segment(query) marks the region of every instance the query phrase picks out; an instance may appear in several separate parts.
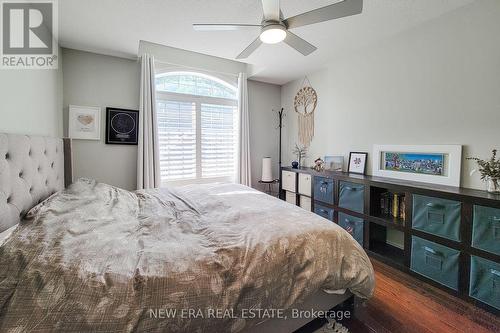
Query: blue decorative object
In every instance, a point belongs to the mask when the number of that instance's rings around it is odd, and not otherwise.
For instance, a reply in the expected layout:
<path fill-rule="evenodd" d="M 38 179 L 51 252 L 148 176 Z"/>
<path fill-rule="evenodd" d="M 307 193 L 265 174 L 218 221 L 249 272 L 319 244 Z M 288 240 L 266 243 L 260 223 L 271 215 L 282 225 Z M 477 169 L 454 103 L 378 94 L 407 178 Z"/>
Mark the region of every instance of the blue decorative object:
<path fill-rule="evenodd" d="M 298 169 L 299 163 L 296 161 L 294 161 L 290 164 L 292 164 L 292 168 L 297 169 Z"/>

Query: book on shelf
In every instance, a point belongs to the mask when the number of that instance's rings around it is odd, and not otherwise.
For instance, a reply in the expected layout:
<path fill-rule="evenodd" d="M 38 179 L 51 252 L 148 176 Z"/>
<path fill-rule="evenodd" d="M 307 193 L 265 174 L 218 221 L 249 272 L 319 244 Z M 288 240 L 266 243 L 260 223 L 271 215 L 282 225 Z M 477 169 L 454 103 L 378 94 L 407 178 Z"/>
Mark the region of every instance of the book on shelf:
<path fill-rule="evenodd" d="M 393 217 L 399 219 L 404 223 L 406 219 L 406 208 L 405 195 L 400 193 L 385 192 L 380 195 L 380 211 L 381 215 Z"/>

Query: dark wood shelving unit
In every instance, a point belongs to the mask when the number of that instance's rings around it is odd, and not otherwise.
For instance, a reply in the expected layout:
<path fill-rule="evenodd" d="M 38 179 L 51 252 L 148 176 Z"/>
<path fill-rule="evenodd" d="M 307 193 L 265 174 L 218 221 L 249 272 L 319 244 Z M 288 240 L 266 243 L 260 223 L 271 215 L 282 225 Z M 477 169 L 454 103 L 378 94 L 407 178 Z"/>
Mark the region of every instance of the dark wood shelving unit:
<path fill-rule="evenodd" d="M 500 209 L 500 195 L 491 194 L 484 191 L 414 182 L 378 177 L 329 171 L 318 172 L 310 168 L 304 168 L 294 169 L 290 167 L 281 167 L 282 171 L 310 174 L 314 177 L 321 177 L 333 179 L 334 186 L 332 203 L 327 203 L 315 199 L 314 194 L 311 198 L 313 211 L 316 204 L 335 210 L 331 221 L 338 223 L 339 213 L 346 214 L 364 221 L 363 239 L 362 244 L 366 252 L 372 257 L 420 279 L 425 282 L 498 315 L 500 310 L 469 296 L 471 265 L 471 256 L 483 258 L 496 263 L 500 263 L 500 254 L 489 252 L 475 248 L 471 244 L 473 217 L 473 209 L 475 205 Z M 412 240 L 416 237 L 460 252 L 459 263 L 458 290 L 454 290 L 431 279 L 413 271 L 410 265 L 412 256 Z M 454 240 L 435 234 L 415 229 L 412 222 L 414 195 L 457 201 L 461 203 L 460 222 L 460 240 Z M 342 182 L 364 185 L 364 206 L 361 212 L 339 206 L 340 184 Z M 400 217 L 395 217 L 381 209 L 381 195 L 385 193 L 397 194 L 405 199 L 398 204 L 404 203 L 404 219 Z M 388 242 L 389 234 L 399 236 L 395 238 L 402 243 L 395 244 L 394 239 Z M 280 184 L 280 198 L 285 199 L 285 192 Z M 311 193 L 314 193 L 314 180 L 311 184 Z"/>
<path fill-rule="evenodd" d="M 404 255 L 405 257 L 404 250 L 384 242 L 378 241 L 374 241 L 370 243 L 369 249 L 373 253 L 375 253 L 390 260 L 391 262 L 396 263 L 401 266 L 405 265 Z"/>
<path fill-rule="evenodd" d="M 404 231 L 405 230 L 405 226 L 403 220 L 394 217 L 390 215 L 383 215 L 379 216 L 369 216 L 368 220 L 371 222 L 379 224 L 385 226 L 393 228 L 400 231 Z"/>

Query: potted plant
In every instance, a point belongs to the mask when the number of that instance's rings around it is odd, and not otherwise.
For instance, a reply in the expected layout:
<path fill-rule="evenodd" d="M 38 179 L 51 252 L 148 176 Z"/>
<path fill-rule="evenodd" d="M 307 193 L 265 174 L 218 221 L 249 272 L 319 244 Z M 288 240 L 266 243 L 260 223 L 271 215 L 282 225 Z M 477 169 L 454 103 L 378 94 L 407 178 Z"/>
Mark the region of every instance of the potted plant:
<path fill-rule="evenodd" d="M 481 175 L 482 180 L 486 181 L 487 185 L 487 191 L 491 193 L 500 193 L 500 159 L 497 159 L 497 150 L 493 148 L 491 158 L 488 160 L 483 160 L 476 157 L 471 157 L 466 159 L 476 161 L 479 167 L 479 171 Z M 472 174 L 477 170 L 473 170 L 471 174 Z"/>
<path fill-rule="evenodd" d="M 304 147 L 301 147 L 297 144 L 295 144 L 295 147 L 292 152 L 297 156 L 297 168 L 301 166 L 302 157 L 303 158 L 305 158 L 307 153 L 307 147 L 303 146 Z M 292 165 L 294 164 L 292 161 Z"/>

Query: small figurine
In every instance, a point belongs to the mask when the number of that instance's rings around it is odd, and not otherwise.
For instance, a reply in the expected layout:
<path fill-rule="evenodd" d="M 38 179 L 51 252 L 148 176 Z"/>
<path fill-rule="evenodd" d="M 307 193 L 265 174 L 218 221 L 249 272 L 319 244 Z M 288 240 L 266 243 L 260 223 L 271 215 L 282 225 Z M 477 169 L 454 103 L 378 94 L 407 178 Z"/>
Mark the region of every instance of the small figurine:
<path fill-rule="evenodd" d="M 320 172 L 324 170 L 324 163 L 325 163 L 321 158 L 317 158 L 314 162 L 314 167 L 312 168 L 316 171 Z"/>

